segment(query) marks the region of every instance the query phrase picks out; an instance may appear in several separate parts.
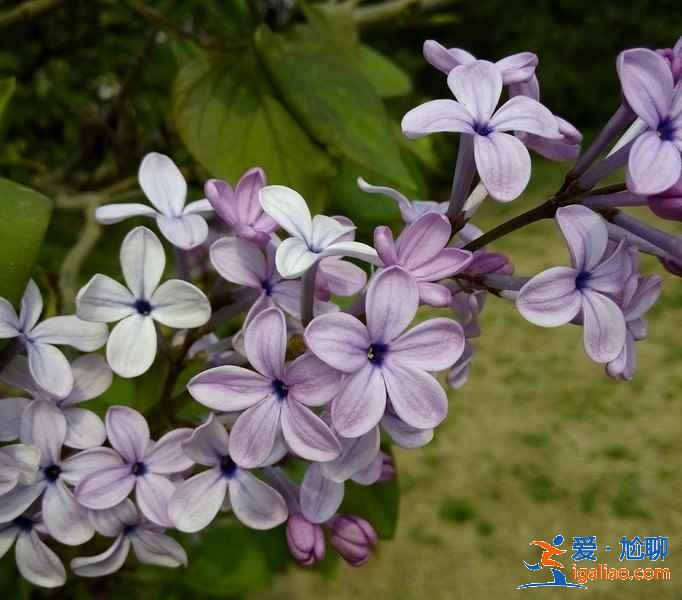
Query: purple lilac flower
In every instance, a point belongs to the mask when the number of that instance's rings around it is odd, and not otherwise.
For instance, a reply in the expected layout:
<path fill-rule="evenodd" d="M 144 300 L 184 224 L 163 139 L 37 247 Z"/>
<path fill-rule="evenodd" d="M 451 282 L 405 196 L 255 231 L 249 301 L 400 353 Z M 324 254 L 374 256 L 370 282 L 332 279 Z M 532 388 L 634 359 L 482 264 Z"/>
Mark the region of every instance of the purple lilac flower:
<path fill-rule="evenodd" d="M 324 476 L 321 463 L 312 463 L 307 469 L 301 484 L 299 492 L 299 497 L 301 512 L 306 519 L 313 523 L 321 524 L 325 523 L 336 514 L 343 500 L 345 492 L 344 482 L 334 481 Z"/>
<path fill-rule="evenodd" d="M 229 436 L 224 427 L 212 415 L 182 444 L 184 452 L 197 463 L 211 468 L 191 477 L 177 487 L 169 503 L 169 516 L 177 529 L 188 532 L 197 532 L 211 523 L 228 497 L 230 506 L 236 517 L 247 526 L 256 529 L 271 529 L 287 520 L 287 509 L 285 501 L 278 492 L 246 470 L 236 465 L 229 454 Z"/>
<path fill-rule="evenodd" d="M 291 451 L 304 458 L 315 461 L 333 460 L 340 452 L 339 443 L 327 425 L 309 408 L 327 404 L 337 391 L 341 374 L 308 352 L 285 366 L 287 332 L 284 314 L 278 308 L 270 308 L 257 315 L 246 328 L 244 342 L 246 355 L 255 371 L 235 366 L 222 366 L 207 370 L 194 377 L 188 384 L 188 390 L 195 399 L 213 409 L 223 411 L 244 411 L 237 420 L 230 434 L 230 455 L 239 466 L 249 468 L 264 465 L 274 446 L 280 432 Z"/>
<path fill-rule="evenodd" d="M 378 537 L 370 523 L 358 516 L 346 514 L 338 514 L 328 524 L 331 531 L 330 541 L 339 553 L 351 566 L 356 567 L 363 565 L 368 561 L 372 548 L 378 543 Z"/>
<path fill-rule="evenodd" d="M 320 464 L 321 473 L 329 480 L 340 483 L 352 478 L 358 474 L 362 473 L 374 463 L 379 455 L 380 433 L 378 427 L 374 427 L 367 433 L 355 438 L 346 438 L 339 436 L 342 452 L 335 460 Z"/>
<path fill-rule="evenodd" d="M 635 342 L 645 339 L 647 335 L 647 325 L 642 316 L 655 304 L 660 294 L 662 282 L 658 274 L 645 277 L 638 274 L 632 274 L 627 280 L 620 298 L 620 305 L 626 322 L 626 339 L 621 351 L 617 357 L 606 365 L 606 371 L 608 375 L 616 379 L 631 380 L 634 375 L 636 364 Z"/>
<path fill-rule="evenodd" d="M 452 230 L 449 220 L 443 215 L 431 212 L 424 215 L 403 229 L 395 243 L 390 227 L 384 226 L 376 227 L 374 235 L 374 245 L 385 267 L 399 265 L 413 277 L 417 283 L 421 303 L 437 307 L 447 306 L 451 300 L 451 294 L 447 287 L 437 282 L 464 270 L 470 265 L 473 259 L 472 253 L 455 247 L 448 246 Z"/>
<path fill-rule="evenodd" d="M 187 328 L 198 327 L 206 323 L 210 317 L 211 309 L 209 302 L 203 292 L 193 285 L 183 280 L 171 279 L 159 285 L 164 271 L 166 259 L 163 247 L 157 236 L 146 227 L 137 227 L 128 233 L 121 246 L 120 262 L 127 288 L 107 275 L 97 274 L 79 291 L 76 301 L 78 314 L 82 319 L 99 323 L 118 322 L 112 331 L 107 344 L 107 359 L 113 371 L 122 377 L 130 378 L 143 374 L 151 367 L 157 353 L 157 335 L 155 321 L 172 328 Z"/>
<path fill-rule="evenodd" d="M 444 391 L 430 372 L 444 369 L 455 363 L 463 351 L 464 339 L 461 326 L 452 320 L 441 318 L 431 319 L 405 331 L 415 316 L 419 305 L 419 291 L 415 279 L 401 267 L 394 266 L 381 271 L 370 282 L 366 298 L 367 326 L 347 313 L 336 313 L 317 317 L 307 327 L 304 335 L 306 343 L 313 353 L 332 367 L 346 373 L 341 390 L 332 403 L 331 416 L 335 430 L 344 437 L 353 438 L 369 432 L 381 419 L 386 409 L 388 395 L 392 406 L 401 419 L 414 427 L 425 429 L 435 427 L 445 418 L 447 411 L 447 399 Z"/>
<path fill-rule="evenodd" d="M 78 407 L 80 403 L 98 397 L 108 389 L 112 382 L 112 372 L 102 357 L 97 354 L 88 354 L 80 357 L 71 364 L 74 384 L 67 396 L 61 398 L 38 387 L 31 376 L 27 361 L 23 356 L 16 356 L 2 372 L 0 378 L 7 384 L 24 390 L 30 394 L 34 401 L 49 401 L 67 420 L 67 432 L 64 444 L 72 448 L 82 449 L 100 446 L 106 439 L 105 428 L 100 418 L 92 411 Z M 32 401 L 26 398 L 5 398 L 0 404 L 0 441 L 9 441 L 19 437 L 21 413 Z"/>
<path fill-rule="evenodd" d="M 187 565 L 187 556 L 181 545 L 172 538 L 164 534 L 164 529 L 148 521 L 128 498 L 110 509 L 91 511 L 91 519 L 97 532 L 104 536 L 115 538 L 113 544 L 101 554 L 87 557 L 76 557 L 71 562 L 71 569 L 76 575 L 84 577 L 99 577 L 114 573 L 122 567 L 132 547 L 134 553 L 140 563 L 171 568 Z"/>
<path fill-rule="evenodd" d="M 457 362 L 448 372 L 447 379 L 448 384 L 451 388 L 456 390 L 465 385 L 468 380 L 469 373 L 475 350 L 471 343 L 467 340 L 463 354 Z"/>
<path fill-rule="evenodd" d="M 217 179 L 211 179 L 206 182 L 204 189 L 207 198 L 219 218 L 228 225 L 237 237 L 250 241 L 260 246 L 268 245 L 272 233 L 279 227 L 274 219 L 264 212 L 259 201 L 260 192 L 266 184 L 266 177 L 264 172 L 261 168 L 255 167 L 247 171 L 240 179 L 234 189 L 227 182 Z"/>
<path fill-rule="evenodd" d="M 433 428 L 417 428 L 410 425 L 398 417 L 393 409 L 389 406 L 385 414 L 381 420 L 381 427 L 385 433 L 389 436 L 393 443 L 402 448 L 407 449 L 412 449 L 424 447 L 431 442 L 434 436 L 434 432 Z"/>
<path fill-rule="evenodd" d="M 47 533 L 39 515 L 33 515 L 23 514 L 6 523 L 0 522 L 0 559 L 7 553 L 15 541 L 15 561 L 20 574 L 29 582 L 39 587 L 50 588 L 61 587 L 66 581 L 66 572 L 60 559 L 41 539 L 38 535 Z"/>
<path fill-rule="evenodd" d="M 660 193 L 673 186 L 680 178 L 682 167 L 682 85 L 675 86 L 669 64 L 660 54 L 648 49 L 638 48 L 622 52 L 618 57 L 617 68 L 624 96 L 632 110 L 647 124 L 648 130 L 635 140 L 629 152 L 628 165 L 628 188 L 638 194 L 650 195 Z"/>
<path fill-rule="evenodd" d="M 84 473 L 84 466 L 77 455 L 62 460 L 62 448 L 66 435 L 66 420 L 62 414 L 49 403 L 44 401 L 34 401 L 24 410 L 21 420 L 21 443 L 36 446 L 40 453 L 39 472 L 35 480 L 27 485 L 18 485 L 11 491 L 2 496 L 0 503 L 0 522 L 6 523 L 21 516 L 37 499 L 41 498 L 42 519 L 49 534 L 63 544 L 76 545 L 86 542 L 93 536 L 94 531 L 88 520 L 86 509 L 77 503 L 67 483 L 74 484 Z"/>
<path fill-rule="evenodd" d="M 13 306 L 5 298 L 0 298 L 0 339 L 16 338 L 24 345 L 28 358 L 29 369 L 34 380 L 42 389 L 60 396 L 66 396 L 73 387 L 73 376 L 67 359 L 55 345 L 68 345 L 83 351 L 95 351 L 107 341 L 107 329 L 105 325 L 86 322 L 75 316 L 59 316 L 50 318 L 38 323 L 43 307 L 43 300 L 37 285 L 30 279 L 21 300 L 21 308 L 18 316 Z"/>
<path fill-rule="evenodd" d="M 20 485 L 26 486 L 35 482 L 39 476 L 40 460 L 40 452 L 38 448 L 32 445 L 24 444 L 11 444 L 0 447 L 0 497 L 16 488 Z"/>
<path fill-rule="evenodd" d="M 212 213 L 211 203 L 205 199 L 193 202 L 185 206 L 187 191 L 187 184 L 180 170 L 168 156 L 153 151 L 145 156 L 140 165 L 138 177 L 141 188 L 154 207 L 137 203 L 124 203 L 104 205 L 97 209 L 95 215 L 99 222 L 105 224 L 114 224 L 131 217 L 145 216 L 155 218 L 158 228 L 166 239 L 175 246 L 182 249 L 191 249 L 201 244 L 208 236 L 208 226 L 203 215 Z"/>
<path fill-rule="evenodd" d="M 538 102 L 526 96 L 513 96 L 495 112 L 502 90 L 502 78 L 496 66 L 486 61 L 477 61 L 452 69 L 448 77 L 448 85 L 457 100 L 433 100 L 413 109 L 404 116 L 402 123 L 403 133 L 411 139 L 436 132 L 458 132 L 473 138 L 475 163 L 483 184 L 492 197 L 500 201 L 509 201 L 519 196 L 526 186 L 530 177 L 530 156 L 522 142 L 506 131 L 523 131 L 548 138 L 560 139 L 561 135 L 555 118 L 550 111 Z"/>
<path fill-rule="evenodd" d="M 375 264 L 377 260 L 376 250 L 365 244 L 345 239 L 346 234 L 354 230 L 354 226 L 345 225 L 333 218 L 323 215 L 317 215 L 313 218 L 303 197 L 291 188 L 278 185 L 264 187 L 260 194 L 260 201 L 264 211 L 270 215 L 291 237 L 285 240 L 278 246 L 276 254 L 276 264 L 278 272 L 286 279 L 292 279 L 301 276 L 321 259 L 332 256 L 350 256 Z"/>
<path fill-rule="evenodd" d="M 397 474 L 395 463 L 391 455 L 384 452 L 381 452 L 382 463 L 380 476 L 378 480 L 380 482 L 388 482 L 394 480 Z"/>
<path fill-rule="evenodd" d="M 143 416 L 134 409 L 124 406 L 113 406 L 108 409 L 105 420 L 107 435 L 112 448 L 101 448 L 82 451 L 80 455 L 82 460 L 90 459 L 92 465 L 97 470 L 82 478 L 76 487 L 75 493 L 78 500 L 82 505 L 95 510 L 108 509 L 120 503 L 135 487 L 137 504 L 144 515 L 154 523 L 166 527 L 172 526 L 167 511 L 167 503 L 176 488 L 167 476 L 182 472 L 191 467 L 194 462 L 183 452 L 181 444 L 193 433 L 191 429 L 183 428 L 170 431 L 155 442 L 151 440 L 148 426 Z"/>
<path fill-rule="evenodd" d="M 661 49 L 657 51 L 668 61 L 670 67 L 674 82 L 677 83 L 682 79 L 682 37 L 680 37 L 672 48 Z"/>
<path fill-rule="evenodd" d="M 297 513 L 290 516 L 287 523 L 286 534 L 287 544 L 292 555 L 301 566 L 310 566 L 324 559 L 325 553 L 325 545 L 324 534 L 320 525 L 310 522 L 301 513 Z"/>
<path fill-rule="evenodd" d="M 568 323 L 580 316 L 583 322 L 585 351 L 594 362 L 606 363 L 615 359 L 623 348 L 626 330 L 622 311 L 609 295 L 620 293 L 624 284 L 625 262 L 627 258 L 622 242 L 612 254 L 607 253 L 608 233 L 605 224 L 597 214 L 583 206 L 574 205 L 558 209 L 555 219 L 570 249 L 572 266 L 551 268 L 535 276 L 521 288 L 516 303 L 521 314 L 532 323 L 546 327 L 554 327 Z"/>
<path fill-rule="evenodd" d="M 682 221 L 682 177 L 671 187 L 657 194 L 647 196 L 647 200 L 650 210 L 657 216 L 664 219 L 678 221 Z"/>

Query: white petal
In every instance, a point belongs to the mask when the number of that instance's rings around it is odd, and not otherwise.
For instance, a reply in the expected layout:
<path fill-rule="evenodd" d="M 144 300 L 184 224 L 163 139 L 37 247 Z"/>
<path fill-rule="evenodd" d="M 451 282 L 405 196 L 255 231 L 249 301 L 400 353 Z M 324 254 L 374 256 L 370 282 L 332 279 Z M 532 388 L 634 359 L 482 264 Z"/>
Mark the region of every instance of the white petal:
<path fill-rule="evenodd" d="M 38 385 L 46 392 L 56 397 L 65 397 L 73 387 L 73 379 L 69 363 L 62 351 L 52 345 L 39 343 L 32 343 L 27 345 L 27 351 L 29 362 L 29 368 L 32 376 Z"/>
<path fill-rule="evenodd" d="M 6 526 L 4 525 L 0 527 L 0 558 L 1 560 L 11 547 L 18 535 L 21 530 L 16 526 L 12 525 Z"/>
<path fill-rule="evenodd" d="M 186 553 L 180 544 L 168 536 L 146 529 L 137 529 L 131 537 L 131 540 L 135 554 L 140 562 L 147 564 L 172 568 L 187 565 L 187 557 Z"/>
<path fill-rule="evenodd" d="M 320 257 L 339 256 L 352 257 L 371 263 L 369 264 L 380 265 L 380 260 L 375 249 L 368 245 L 360 242 L 352 241 L 338 241 L 329 246 L 321 253 Z"/>
<path fill-rule="evenodd" d="M 193 214 L 202 214 L 206 216 L 213 214 L 214 210 L 209 200 L 207 199 L 202 199 L 187 204 L 184 209 L 183 212 L 184 215 Z"/>
<path fill-rule="evenodd" d="M 130 540 L 126 537 L 120 534 L 109 548 L 100 554 L 88 557 L 77 557 L 71 561 L 71 570 L 77 575 L 83 577 L 98 577 L 114 573 L 119 570 L 124 563 L 128 555 L 130 548 Z"/>
<path fill-rule="evenodd" d="M 98 349 L 103 346 L 107 339 L 108 329 L 103 323 L 96 323 L 85 321 L 74 315 L 68 315 L 49 318 L 38 324 L 30 333 L 31 339 L 37 343 L 60 345 L 68 345 L 85 352 L 90 352 Z"/>
<path fill-rule="evenodd" d="M 62 543 L 69 545 L 77 545 L 87 542 L 94 534 L 94 528 L 90 522 L 86 508 L 77 503 L 72 493 L 66 486 L 64 482 L 59 479 L 46 487 L 42 503 L 42 515 L 44 523 L 50 535 Z"/>
<path fill-rule="evenodd" d="M 279 525 L 287 519 L 288 513 L 287 507 L 282 495 L 264 482 L 248 472 L 238 468 L 229 483 L 229 493 L 232 509 L 235 515 L 242 523 L 254 529 L 270 529 Z"/>
<path fill-rule="evenodd" d="M 15 548 L 17 567 L 22 576 L 30 582 L 40 587 L 52 588 L 64 585 L 66 578 L 65 570 L 58 556 L 41 541 L 36 531 L 32 529 L 31 533 L 23 533 L 19 535 Z"/>
<path fill-rule="evenodd" d="M 148 217 L 153 217 L 157 215 L 157 211 L 148 205 L 137 203 L 122 203 L 118 204 L 109 204 L 101 206 L 95 210 L 95 218 L 99 223 L 107 225 L 117 223 L 131 217 L 141 216 Z"/>
<path fill-rule="evenodd" d="M 325 477 L 336 482 L 343 482 L 369 466 L 379 453 L 380 435 L 379 428 L 375 427 L 369 432 L 359 437 L 350 439 L 339 437 L 342 448 L 342 454 L 336 459 L 328 462 L 322 463 L 321 468 Z"/>
<path fill-rule="evenodd" d="M 458 101 L 462 103 L 478 123 L 487 123 L 499 101 L 502 89 L 502 79 L 498 67 L 487 61 L 477 60 L 475 62 L 457 67 L 450 72 L 447 79 L 448 85 Z"/>
<path fill-rule="evenodd" d="M 141 188 L 154 206 L 161 212 L 169 216 L 180 215 L 184 207 L 187 191 L 187 184 L 182 174 L 175 164 L 169 157 L 159 153 L 153 152 L 146 155 L 140 165 L 138 177 Z"/>
<path fill-rule="evenodd" d="M 126 318 L 117 324 L 112 331 L 107 344 L 106 356 L 110 366 L 115 373 L 122 377 L 129 378 L 138 376 L 147 371 L 154 361 L 157 348 L 157 336 L 155 327 L 152 319 L 138 314 L 134 314 Z"/>
<path fill-rule="evenodd" d="M 311 247 L 316 251 L 322 250 L 341 238 L 343 236 L 355 231 L 355 226 L 351 225 L 344 225 L 334 218 L 323 215 L 317 215 L 313 218 L 312 227 Z"/>
<path fill-rule="evenodd" d="M 202 326 L 209 320 L 211 313 L 210 303 L 204 293 L 197 287 L 186 281 L 176 279 L 165 282 L 157 288 L 151 298 L 151 303 L 153 308 L 152 317 L 157 321 L 172 328 L 192 328 Z"/>
<path fill-rule="evenodd" d="M 98 397 L 102 394 L 110 387 L 113 377 L 112 371 L 102 356 L 98 354 L 88 354 L 80 357 L 74 361 L 71 365 L 74 381 L 74 385 L 70 394 L 61 402 L 61 406 L 70 405 L 74 404 Z"/>
<path fill-rule="evenodd" d="M 68 407 L 62 411 L 67 421 L 67 433 L 64 444 L 70 448 L 81 449 L 94 448 L 102 445 L 106 440 L 106 432 L 104 426 L 100 417 L 93 412 L 89 410 L 76 407 Z"/>
<path fill-rule="evenodd" d="M 76 298 L 77 314 L 80 318 L 88 321 L 105 322 L 117 321 L 135 312 L 135 298 L 126 287 L 106 275 L 96 274 L 79 292 Z"/>
<path fill-rule="evenodd" d="M 13 490 L 3 495 L 0 502 L 0 523 L 8 523 L 25 512 L 37 498 L 39 498 L 46 486 L 45 480 L 31 485 L 15 487 Z"/>
<path fill-rule="evenodd" d="M 15 310 L 11 303 L 4 298 L 0 297 L 0 339 L 11 338 L 17 336 L 19 333 L 20 326 L 19 319 Z"/>
<path fill-rule="evenodd" d="M 171 521 L 178 530 L 192 533 L 202 530 L 210 524 L 221 509 L 227 492 L 228 482 L 221 472 L 219 466 L 198 474 L 186 480 L 177 487 L 168 504 L 168 513 Z"/>
<path fill-rule="evenodd" d="M 62 413 L 50 402 L 41 400 L 35 400 L 24 410 L 20 424 L 20 436 L 23 443 L 35 445 L 41 452 L 41 466 L 48 466 L 60 463 L 62 445 L 66 435 L 66 420 Z"/>
<path fill-rule="evenodd" d="M 136 486 L 136 501 L 142 513 L 152 522 L 163 527 L 171 527 L 172 524 L 168 516 L 168 503 L 175 490 L 175 486 L 170 480 L 163 476 L 152 473 L 148 473 L 138 478 Z"/>
<path fill-rule="evenodd" d="M 299 277 L 309 269 L 321 256 L 321 254 L 312 252 L 309 248 L 306 242 L 296 237 L 285 239 L 279 246 L 276 253 L 276 267 L 281 276 L 288 279 Z"/>
<path fill-rule="evenodd" d="M 38 321 L 43 309 L 43 300 L 39 289 L 35 282 L 31 279 L 27 285 L 22 298 L 19 317 L 20 328 L 24 331 L 30 331 Z"/>
<path fill-rule="evenodd" d="M 158 285 L 164 271 L 166 259 L 163 247 L 157 236 L 150 230 L 145 227 L 137 227 L 128 233 L 121 246 L 120 253 L 120 262 L 126 283 L 136 299 L 143 299 L 148 300 Z"/>
<path fill-rule="evenodd" d="M 309 209 L 303 197 L 293 189 L 279 185 L 271 185 L 263 188 L 260 193 L 260 202 L 263 209 L 268 214 L 285 230 L 292 236 L 310 243 L 312 236 L 312 221 Z"/>
<path fill-rule="evenodd" d="M 156 218 L 157 226 L 166 239 L 172 243 L 176 247 L 186 250 L 193 248 L 204 242 L 208 234 L 208 226 L 205 219 L 201 215 L 195 214 L 184 214 L 174 217 L 170 217 L 163 215 L 158 215 Z"/>
<path fill-rule="evenodd" d="M 14 440 L 19 437 L 20 423 L 21 417 L 24 410 L 31 401 L 24 398 L 5 398 L 0 401 L 0 441 L 4 442 Z"/>

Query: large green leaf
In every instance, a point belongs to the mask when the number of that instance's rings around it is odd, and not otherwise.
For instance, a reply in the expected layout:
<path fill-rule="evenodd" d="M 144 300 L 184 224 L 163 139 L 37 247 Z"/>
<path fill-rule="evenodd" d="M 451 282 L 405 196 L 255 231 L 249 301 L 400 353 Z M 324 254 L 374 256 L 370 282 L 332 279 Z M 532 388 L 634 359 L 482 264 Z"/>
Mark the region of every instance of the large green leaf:
<path fill-rule="evenodd" d="M 49 222 L 52 209 L 52 202 L 42 194 L 0 177 L 0 256 L 2 260 L 2 269 L 0 269 L 0 295 L 14 303 L 20 299 L 28 279 Z"/>
<path fill-rule="evenodd" d="M 374 87 L 378 95 L 383 98 L 391 98 L 401 96 L 408 94 L 412 91 L 412 85 L 409 77 L 406 72 L 387 57 L 367 45 L 361 45 L 359 49 L 359 65 L 363 74 L 366 78 Z"/>
<path fill-rule="evenodd" d="M 249 168 L 258 165 L 266 170 L 269 182 L 284 184 L 300 190 L 316 209 L 321 209 L 316 196 L 326 180 L 333 172 L 330 162 L 323 150 L 314 144 L 307 134 L 274 96 L 268 81 L 259 71 L 259 64 L 253 52 L 246 51 L 242 55 L 192 61 L 181 69 L 174 83 L 172 105 L 173 119 L 183 141 L 195 158 L 215 177 L 222 177 L 233 183 Z"/>
<path fill-rule="evenodd" d="M 257 50 L 284 102 L 315 139 L 329 148 L 331 152 L 381 173 L 395 183 L 412 191 L 415 184 L 401 156 L 391 122 L 380 98 L 358 64 L 359 60 L 349 60 L 347 48 L 339 49 L 311 27 L 301 27 L 288 35 L 274 33 L 263 26 L 255 34 Z"/>
<path fill-rule="evenodd" d="M 15 78 L 5 78 L 0 80 L 0 121 L 2 121 L 2 117 L 13 94 L 15 89 Z"/>

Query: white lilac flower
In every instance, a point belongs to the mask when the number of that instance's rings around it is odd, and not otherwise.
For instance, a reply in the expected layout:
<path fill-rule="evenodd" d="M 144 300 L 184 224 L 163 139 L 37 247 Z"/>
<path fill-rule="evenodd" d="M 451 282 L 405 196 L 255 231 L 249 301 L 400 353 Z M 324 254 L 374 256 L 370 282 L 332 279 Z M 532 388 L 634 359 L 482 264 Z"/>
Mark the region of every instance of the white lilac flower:
<path fill-rule="evenodd" d="M 260 201 L 264 211 L 270 215 L 278 224 L 292 236 L 281 243 L 277 249 L 276 258 L 277 271 L 286 279 L 299 277 L 320 260 L 330 256 L 348 256 L 357 258 L 375 264 L 379 263 L 376 251 L 366 244 L 345 239 L 346 234 L 354 230 L 354 226 L 344 225 L 334 218 L 323 215 L 312 217 L 304 198 L 294 190 L 285 186 L 271 185 L 261 189 Z"/>
<path fill-rule="evenodd" d="M 172 538 L 164 534 L 164 529 L 146 520 L 128 498 L 110 509 L 91 511 L 91 520 L 97 532 L 106 537 L 115 537 L 113 544 L 101 554 L 87 557 L 77 557 L 71 561 L 71 569 L 77 575 L 84 577 L 98 577 L 111 574 L 119 570 L 124 563 L 132 547 L 134 553 L 140 563 L 171 568 L 187 565 L 187 555 L 181 545 Z"/>
<path fill-rule="evenodd" d="M 143 216 L 155 218 L 158 228 L 167 240 L 176 247 L 183 249 L 194 248 L 203 242 L 208 234 L 208 226 L 202 213 L 212 213 L 212 208 L 208 200 L 204 199 L 185 205 L 187 190 L 187 184 L 181 172 L 169 157 L 159 153 L 153 152 L 146 155 L 140 165 L 138 176 L 140 186 L 154 207 L 138 203 L 124 203 L 104 205 L 96 210 L 96 219 L 102 224 L 114 224 L 130 217 Z"/>
<path fill-rule="evenodd" d="M 113 371 L 123 377 L 135 377 L 147 371 L 154 361 L 157 349 L 157 335 L 155 321 L 172 328 L 188 328 L 199 327 L 207 322 L 211 313 L 209 301 L 201 290 L 186 281 L 175 279 L 168 280 L 159 285 L 164 271 L 166 259 L 163 247 L 157 236 L 146 227 L 137 227 L 128 233 L 122 244 L 120 252 L 120 262 L 127 288 L 112 278 L 98 273 L 80 291 L 76 299 L 78 315 L 85 320 L 104 323 L 120 321 L 112 330 L 107 346 L 107 359 Z"/>
<path fill-rule="evenodd" d="M 33 378 L 40 387 L 59 396 L 66 396 L 73 386 L 73 377 L 66 356 L 55 346 L 68 345 L 82 351 L 95 351 L 107 341 L 107 329 L 105 325 L 86 322 L 74 315 L 53 317 L 38 323 L 43 309 L 43 300 L 35 281 L 29 280 L 22 299 L 19 315 L 6 299 L 0 297 L 0 339 L 16 338 L 24 345 L 28 358 L 29 369 Z"/>
<path fill-rule="evenodd" d="M 63 414 L 67 422 L 67 433 L 64 444 L 72 448 L 81 449 L 99 446 L 106 440 L 106 433 L 101 419 L 93 412 L 76 405 L 86 401 L 98 397 L 108 389 L 112 382 L 112 373 L 103 357 L 97 354 L 88 354 L 80 357 L 71 364 L 74 381 L 73 387 L 66 397 L 61 398 L 38 387 L 32 379 L 25 356 L 16 356 L 2 372 L 0 378 L 6 383 L 29 393 L 34 401 L 48 401 Z M 30 399 L 18 397 L 4 399 L 0 404 L 0 441 L 10 441 L 19 437 L 21 413 L 31 403 Z"/>
<path fill-rule="evenodd" d="M 13 444 L 0 447 L 0 496 L 11 491 L 20 485 L 29 485 L 35 482 L 38 476 L 39 465 L 40 461 L 40 451 L 34 445 L 20 444 Z"/>

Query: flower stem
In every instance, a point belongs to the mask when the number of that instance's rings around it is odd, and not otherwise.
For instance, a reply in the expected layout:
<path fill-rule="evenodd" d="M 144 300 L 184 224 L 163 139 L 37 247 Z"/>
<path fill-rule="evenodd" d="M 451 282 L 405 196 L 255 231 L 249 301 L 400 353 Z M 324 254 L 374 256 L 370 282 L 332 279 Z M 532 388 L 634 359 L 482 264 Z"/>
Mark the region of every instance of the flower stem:
<path fill-rule="evenodd" d="M 315 263 L 307 270 L 303 277 L 303 285 L 301 299 L 301 318 L 303 326 L 306 327 L 313 318 L 314 310 L 315 281 L 319 263 Z"/>
<path fill-rule="evenodd" d="M 191 282 L 191 276 L 189 262 L 188 257 L 186 251 L 174 246 L 175 257 L 176 265 L 176 269 L 178 277 L 186 281 Z"/>

